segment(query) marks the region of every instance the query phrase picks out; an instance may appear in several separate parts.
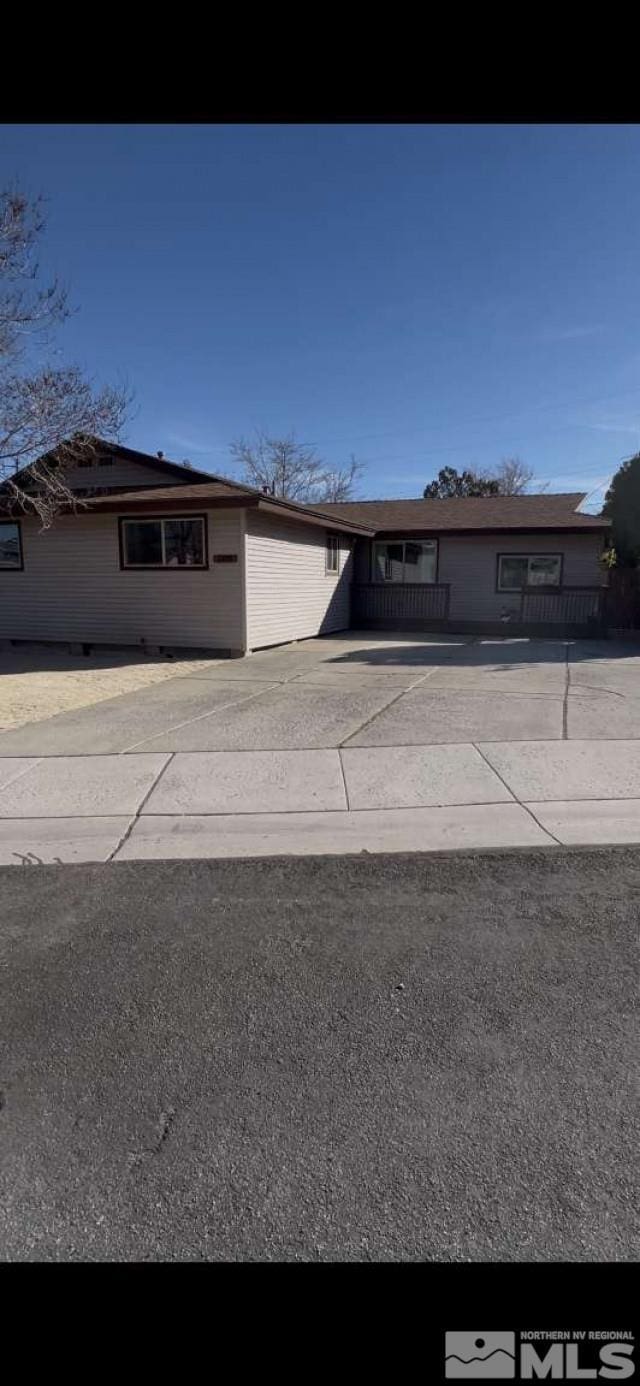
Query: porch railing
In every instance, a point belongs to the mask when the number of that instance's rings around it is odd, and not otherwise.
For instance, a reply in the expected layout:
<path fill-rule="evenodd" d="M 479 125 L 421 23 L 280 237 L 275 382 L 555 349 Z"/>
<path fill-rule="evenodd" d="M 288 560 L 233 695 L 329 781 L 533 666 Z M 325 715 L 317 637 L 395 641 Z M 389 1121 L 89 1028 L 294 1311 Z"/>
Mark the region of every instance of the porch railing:
<path fill-rule="evenodd" d="M 395 624 L 423 628 L 433 622 L 444 623 L 449 620 L 451 585 L 442 583 L 426 584 L 360 583 L 352 586 L 352 624 Z M 521 594 L 519 615 L 513 618 L 513 623 L 526 627 L 563 627 L 577 633 L 600 630 L 605 625 L 607 588 L 602 586 L 564 586 L 558 589 L 524 588 Z"/>
<path fill-rule="evenodd" d="M 419 624 L 428 621 L 447 620 L 449 609 L 450 584 L 414 584 L 370 583 L 366 584 L 354 584 L 352 591 L 352 619 L 354 623 L 371 620 L 380 621 L 386 620 L 407 622 L 415 620 Z"/>
<path fill-rule="evenodd" d="M 570 626 L 596 627 L 604 622 L 606 587 L 588 587 L 566 586 L 554 591 L 543 590 L 535 587 L 522 589 L 520 619 L 523 624 L 540 625 L 556 624 Z"/>

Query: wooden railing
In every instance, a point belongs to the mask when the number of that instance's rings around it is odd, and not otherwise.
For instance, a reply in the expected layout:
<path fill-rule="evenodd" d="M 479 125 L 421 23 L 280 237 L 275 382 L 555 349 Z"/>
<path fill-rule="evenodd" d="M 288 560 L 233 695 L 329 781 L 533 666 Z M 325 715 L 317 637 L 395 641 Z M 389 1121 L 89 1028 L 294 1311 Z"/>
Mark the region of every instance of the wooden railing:
<path fill-rule="evenodd" d="M 417 584 L 370 583 L 366 584 L 354 584 L 352 591 L 352 623 L 372 621 L 386 621 L 407 623 L 415 621 L 418 626 L 430 621 L 444 621 L 448 618 L 450 589 L 450 584 Z"/>
<path fill-rule="evenodd" d="M 523 625 L 553 625 L 589 627 L 597 628 L 604 622 L 606 587 L 588 587 L 567 586 L 554 590 L 546 590 L 534 587 L 522 589 L 520 619 Z"/>
<path fill-rule="evenodd" d="M 391 626 L 421 629 L 448 623 L 450 607 L 450 584 L 422 584 L 362 583 L 352 586 L 352 625 Z M 558 628 L 574 634 L 599 633 L 605 626 L 607 588 L 602 586 L 564 586 L 558 589 L 524 588 L 521 595 L 520 612 L 514 623 L 523 628 Z"/>

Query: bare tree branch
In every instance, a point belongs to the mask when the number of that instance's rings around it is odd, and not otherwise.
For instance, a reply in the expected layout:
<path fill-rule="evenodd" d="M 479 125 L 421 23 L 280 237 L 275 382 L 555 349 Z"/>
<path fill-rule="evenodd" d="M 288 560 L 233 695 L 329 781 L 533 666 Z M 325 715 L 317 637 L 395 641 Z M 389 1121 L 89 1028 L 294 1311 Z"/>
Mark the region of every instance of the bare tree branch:
<path fill-rule="evenodd" d="M 323 483 L 324 493 L 319 499 L 326 502 L 344 502 L 353 498 L 355 488 L 363 472 L 363 465 L 356 460 L 355 456 L 351 455 L 350 462 L 345 468 L 327 472 Z"/>
<path fill-rule="evenodd" d="M 252 441 L 241 438 L 231 444 L 231 454 L 246 483 L 273 496 L 310 504 L 351 499 L 357 481 L 362 472 L 362 466 L 352 455 L 349 465 L 341 469 L 330 469 L 312 448 L 298 443 L 293 433 L 284 438 L 274 439 L 259 430 Z"/>
<path fill-rule="evenodd" d="M 76 366 L 52 366 L 29 360 L 29 350 L 37 343 L 40 355 L 53 329 L 65 320 L 70 312 L 65 288 L 56 280 L 41 287 L 35 250 L 44 226 L 42 198 L 30 198 L 13 187 L 0 192 L 0 487 L 13 509 L 36 513 L 46 528 L 63 506 L 75 504 L 73 494 L 65 483 L 66 468 L 92 452 L 97 438 L 117 439 L 132 399 L 127 386 L 95 388 Z"/>
<path fill-rule="evenodd" d="M 518 495 L 525 492 L 533 479 L 534 475 L 534 469 L 525 464 L 518 456 L 504 458 L 492 474 L 498 483 L 500 494 L 507 495 Z"/>

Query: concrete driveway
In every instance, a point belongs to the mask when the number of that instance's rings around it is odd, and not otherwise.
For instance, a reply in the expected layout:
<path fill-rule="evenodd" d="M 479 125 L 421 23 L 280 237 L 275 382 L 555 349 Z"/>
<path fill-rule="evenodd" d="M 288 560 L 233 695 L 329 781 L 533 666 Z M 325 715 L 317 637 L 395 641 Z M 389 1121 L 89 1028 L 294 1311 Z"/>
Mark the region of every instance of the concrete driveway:
<path fill-rule="evenodd" d="M 640 654 L 626 644 L 348 632 L 259 653 L 240 661 L 204 662 L 184 676 L 0 735 L 0 862 L 71 861 L 158 857 L 242 856 L 285 853 L 410 850 L 640 841 Z"/>

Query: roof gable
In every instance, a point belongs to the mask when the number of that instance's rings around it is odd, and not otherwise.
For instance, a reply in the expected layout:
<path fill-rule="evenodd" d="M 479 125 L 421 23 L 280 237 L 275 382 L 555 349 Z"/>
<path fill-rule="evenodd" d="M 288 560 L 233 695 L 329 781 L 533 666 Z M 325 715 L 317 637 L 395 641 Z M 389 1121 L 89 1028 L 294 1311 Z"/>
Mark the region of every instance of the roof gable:
<path fill-rule="evenodd" d="M 78 462 L 67 464 L 65 482 L 74 493 L 121 491 L 148 485 L 186 485 L 195 480 L 210 480 L 212 474 L 185 464 L 171 461 L 162 456 L 145 453 L 108 440 L 95 438 L 90 440 L 92 455 Z M 28 489 L 30 466 L 26 466 L 16 473 L 10 480 Z M 54 469 L 57 465 L 56 448 L 36 460 Z M 125 478 L 127 463 L 131 468 L 131 482 L 117 480 L 118 471 Z M 115 471 L 110 473 L 104 462 L 108 457 L 116 464 Z M 6 480 L 0 490 L 9 488 Z M 143 477 L 148 472 L 148 483 Z"/>

